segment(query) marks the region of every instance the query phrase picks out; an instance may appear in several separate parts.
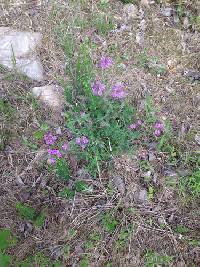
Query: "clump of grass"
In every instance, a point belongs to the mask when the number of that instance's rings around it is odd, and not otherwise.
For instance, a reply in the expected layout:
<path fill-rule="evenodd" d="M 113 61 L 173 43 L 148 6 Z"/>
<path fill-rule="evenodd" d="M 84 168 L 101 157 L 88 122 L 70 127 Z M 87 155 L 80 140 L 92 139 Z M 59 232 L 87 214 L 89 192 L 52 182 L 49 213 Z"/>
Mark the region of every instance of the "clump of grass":
<path fill-rule="evenodd" d="M 168 266 L 172 263 L 173 259 L 173 257 L 171 256 L 165 255 L 161 255 L 153 251 L 148 251 L 145 255 L 145 259 L 146 259 L 145 263 L 145 267 L 163 266 Z"/>
<path fill-rule="evenodd" d="M 200 196 L 200 169 L 198 169 L 193 171 L 192 175 L 186 177 L 182 177 L 180 180 L 179 185 L 180 191 L 183 196 L 187 198 L 195 200 L 196 199 Z"/>

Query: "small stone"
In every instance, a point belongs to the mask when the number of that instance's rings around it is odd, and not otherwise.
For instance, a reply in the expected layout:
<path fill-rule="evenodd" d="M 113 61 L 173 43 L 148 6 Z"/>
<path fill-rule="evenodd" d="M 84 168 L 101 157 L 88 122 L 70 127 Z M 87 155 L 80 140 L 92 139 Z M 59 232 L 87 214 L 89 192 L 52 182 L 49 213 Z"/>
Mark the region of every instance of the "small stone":
<path fill-rule="evenodd" d="M 139 201 L 143 202 L 147 202 L 148 201 L 148 197 L 147 190 L 145 189 L 141 189 L 143 190 L 140 190 L 138 198 Z"/>
<path fill-rule="evenodd" d="M 125 191 L 125 187 L 124 180 L 121 176 L 115 176 L 112 180 L 114 185 L 120 193 L 122 195 L 124 195 Z"/>
<path fill-rule="evenodd" d="M 26 222 L 24 223 L 20 226 L 20 230 L 24 235 L 26 237 L 32 232 L 33 228 L 31 224 L 32 223 Z"/>
<path fill-rule="evenodd" d="M 188 78 L 189 78 L 193 81 L 200 80 L 200 72 L 196 70 L 188 69 L 184 71 L 183 74 L 185 76 Z"/>
<path fill-rule="evenodd" d="M 165 7 L 167 8 L 163 8 L 161 11 L 162 13 L 165 17 L 169 17 L 172 16 L 173 12 L 173 9 L 169 7 Z"/>
<path fill-rule="evenodd" d="M 59 111 L 61 112 L 63 107 L 64 101 L 63 91 L 61 87 L 54 85 L 45 85 L 47 86 L 38 87 L 34 87 L 32 90 L 33 95 L 40 101 L 48 106 L 54 111 Z"/>
<path fill-rule="evenodd" d="M 195 136 L 195 140 L 198 144 L 199 146 L 200 144 L 200 133 L 197 133 Z"/>
<path fill-rule="evenodd" d="M 137 18 L 138 14 L 138 9 L 136 5 L 132 4 L 126 4 L 124 7 L 124 12 L 127 18 L 129 19 L 133 19 Z"/>
<path fill-rule="evenodd" d="M 165 225 L 166 223 L 165 219 L 163 217 L 159 217 L 158 219 L 158 223 L 161 225 Z"/>
<path fill-rule="evenodd" d="M 188 169 L 178 169 L 177 172 L 181 177 L 186 177 L 191 175 L 192 173 L 192 171 Z"/>
<path fill-rule="evenodd" d="M 31 79 L 39 81 L 43 80 L 43 69 L 42 65 L 40 61 L 36 55 L 36 48 L 41 45 L 42 36 L 40 33 L 16 30 L 8 27 L 0 27 L 0 63 L 9 69 L 14 69 L 26 75 Z"/>
<path fill-rule="evenodd" d="M 140 2 L 142 6 L 148 7 L 149 9 L 149 0 L 141 0 L 141 2 Z"/>
<path fill-rule="evenodd" d="M 150 162 L 157 160 L 156 159 L 156 157 L 154 153 L 149 153 L 149 156 L 148 157 Z"/>

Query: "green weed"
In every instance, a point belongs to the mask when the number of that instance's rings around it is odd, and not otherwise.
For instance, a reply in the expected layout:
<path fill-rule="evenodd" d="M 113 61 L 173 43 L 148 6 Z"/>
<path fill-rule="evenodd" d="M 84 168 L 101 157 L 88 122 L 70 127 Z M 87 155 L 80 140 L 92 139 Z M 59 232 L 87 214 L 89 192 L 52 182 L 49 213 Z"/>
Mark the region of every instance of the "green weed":
<path fill-rule="evenodd" d="M 16 245 L 17 240 L 16 237 L 14 237 L 10 229 L 3 229 L 1 230 L 0 231 L 0 251 L 2 251 L 6 249 L 15 245 Z"/>
<path fill-rule="evenodd" d="M 78 192 L 83 193 L 83 192 L 87 193 L 92 192 L 92 190 L 91 186 L 90 186 L 84 181 L 76 181 L 75 184 L 75 190 Z"/>
<path fill-rule="evenodd" d="M 116 228 L 118 224 L 119 223 L 111 213 L 106 213 L 103 217 L 102 219 L 102 223 L 104 228 L 107 232 L 112 233 Z"/>
<path fill-rule="evenodd" d="M 36 219 L 37 214 L 35 209 L 25 204 L 23 204 L 19 202 L 17 202 L 15 206 L 20 216 L 24 219 L 30 220 L 32 221 Z"/>
<path fill-rule="evenodd" d="M 191 176 L 183 177 L 181 178 L 179 182 L 179 186 L 180 192 L 183 196 L 184 197 L 194 198 L 195 199 L 199 197 L 200 193 L 200 169 L 196 169 L 198 170 L 194 170 Z"/>
<path fill-rule="evenodd" d="M 101 235 L 98 233 L 96 232 L 92 232 L 94 233 L 91 233 L 87 239 L 84 244 L 86 250 L 91 250 L 95 248 L 101 240 Z"/>
<path fill-rule="evenodd" d="M 126 229 L 121 229 L 120 233 L 119 234 L 118 240 L 116 242 L 116 248 L 120 250 L 122 250 L 128 245 L 130 237 L 132 231 L 132 227 L 133 226 L 129 227 Z"/>
<path fill-rule="evenodd" d="M 67 189 L 69 188 L 64 188 L 63 190 L 59 192 L 58 196 L 63 198 L 72 199 L 73 199 L 75 195 L 75 191 L 73 190 Z"/>
<path fill-rule="evenodd" d="M 164 266 L 162 267 L 166 266 L 166 267 L 170 265 L 172 262 L 173 258 L 172 256 L 164 255 L 157 254 L 156 252 L 152 251 L 148 251 L 145 255 L 145 267 L 153 267 Z"/>
<path fill-rule="evenodd" d="M 83 260 L 82 258 L 80 262 L 80 267 L 89 267 L 89 260 L 87 256 L 84 256 Z"/>
<path fill-rule="evenodd" d="M 59 159 L 58 161 L 57 159 L 56 170 L 57 176 L 61 179 L 65 181 L 67 181 L 71 178 L 71 174 L 68 163 L 67 163 L 65 159 Z"/>

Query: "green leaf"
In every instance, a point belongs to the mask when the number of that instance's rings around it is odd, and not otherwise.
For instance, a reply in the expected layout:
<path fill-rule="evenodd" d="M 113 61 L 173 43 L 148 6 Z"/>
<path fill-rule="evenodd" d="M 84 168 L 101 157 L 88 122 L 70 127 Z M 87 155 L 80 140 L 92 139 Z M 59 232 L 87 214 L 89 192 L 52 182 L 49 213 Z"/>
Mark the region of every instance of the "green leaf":
<path fill-rule="evenodd" d="M 44 132 L 40 130 L 39 130 L 35 132 L 34 131 L 33 136 L 34 138 L 40 140 L 43 138 L 44 134 Z"/>
<path fill-rule="evenodd" d="M 84 181 L 76 181 L 75 184 L 75 190 L 78 192 L 87 192 L 91 191 L 91 189 L 89 185 Z"/>
<path fill-rule="evenodd" d="M 35 220 L 34 225 L 40 228 L 43 226 L 46 218 L 46 214 L 45 211 L 41 211 L 40 213 Z"/>
<path fill-rule="evenodd" d="M 0 250 L 3 250 L 15 245 L 17 241 L 16 238 L 17 237 L 14 237 L 10 229 L 2 229 L 4 230 L 0 230 Z"/>
<path fill-rule="evenodd" d="M 16 208 L 21 217 L 25 219 L 33 221 L 36 217 L 36 210 L 33 208 L 25 204 L 23 204 L 19 202 L 16 203 Z"/>
<path fill-rule="evenodd" d="M 66 159 L 60 159 L 58 160 L 57 161 L 56 172 L 59 178 L 60 178 L 65 181 L 68 181 L 70 179 L 71 175 L 69 167 L 66 161 L 64 160 Z"/>
<path fill-rule="evenodd" d="M 9 267 L 10 266 L 11 258 L 10 256 L 2 253 L 0 253 L 0 266 L 3 267 Z"/>
<path fill-rule="evenodd" d="M 65 198 L 72 199 L 74 198 L 75 192 L 74 190 L 71 190 L 67 188 L 64 188 L 63 190 L 59 192 L 58 196 L 61 197 Z"/>

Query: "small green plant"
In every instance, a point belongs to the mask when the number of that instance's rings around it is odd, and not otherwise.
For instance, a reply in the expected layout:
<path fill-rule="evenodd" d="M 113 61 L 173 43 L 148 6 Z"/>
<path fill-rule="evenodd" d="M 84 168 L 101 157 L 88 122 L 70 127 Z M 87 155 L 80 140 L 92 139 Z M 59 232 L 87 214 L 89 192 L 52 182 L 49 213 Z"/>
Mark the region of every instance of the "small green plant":
<path fill-rule="evenodd" d="M 200 169 L 196 169 L 198 170 L 194 170 L 191 176 L 183 177 L 180 179 L 179 184 L 179 188 L 181 193 L 184 197 L 188 197 L 187 196 L 195 199 L 199 197 L 200 195 Z"/>
<path fill-rule="evenodd" d="M 12 246 L 16 245 L 17 240 L 16 237 L 14 237 L 10 229 L 4 229 L 0 230 L 0 251 L 2 251 Z"/>
<path fill-rule="evenodd" d="M 39 227 L 39 228 L 43 226 L 46 218 L 46 214 L 44 210 L 42 210 L 38 215 L 36 211 L 33 207 L 32 207 L 28 205 L 18 202 L 17 202 L 15 206 L 20 216 L 24 219 L 29 220 L 33 222 L 35 226 Z"/>
<path fill-rule="evenodd" d="M 86 250 L 91 250 L 95 248 L 95 246 L 96 248 L 98 244 L 101 240 L 101 237 L 99 233 L 95 232 L 94 232 L 92 233 L 91 233 L 85 242 L 84 247 L 85 245 Z"/>
<path fill-rule="evenodd" d="M 86 256 L 85 256 L 81 259 L 80 263 L 80 267 L 89 267 L 89 258 Z"/>
<path fill-rule="evenodd" d="M 71 176 L 71 172 L 70 171 L 69 166 L 66 161 L 66 160 L 62 158 L 62 159 L 57 160 L 56 168 L 56 172 L 59 178 L 65 181 L 68 181 L 69 180 Z"/>
<path fill-rule="evenodd" d="M 37 214 L 35 209 L 25 204 L 23 204 L 19 202 L 17 202 L 15 206 L 20 216 L 24 219 L 30 220 L 32 221 L 36 219 Z"/>
<path fill-rule="evenodd" d="M 34 225 L 40 228 L 44 225 L 46 217 L 46 213 L 44 210 L 40 212 L 40 213 L 36 218 L 34 222 Z"/>
<path fill-rule="evenodd" d="M 102 223 L 104 228 L 107 232 L 112 233 L 116 228 L 118 224 L 119 223 L 111 213 L 107 213 L 103 216 Z"/>
<path fill-rule="evenodd" d="M 127 228 L 129 229 L 121 229 L 121 231 L 120 231 L 118 240 L 116 242 L 116 248 L 120 250 L 123 250 L 127 245 L 130 237 L 131 231 L 131 227 Z"/>
<path fill-rule="evenodd" d="M 12 262 L 12 258 L 11 256 L 6 254 L 5 252 L 8 248 L 16 245 L 17 241 L 16 237 L 13 235 L 10 229 L 3 229 L 1 230 L 0 231 L 0 266 L 3 267 L 9 267 L 11 262 Z"/>
<path fill-rule="evenodd" d="M 173 258 L 172 256 L 164 255 L 157 254 L 156 252 L 152 251 L 148 251 L 145 255 L 145 267 L 156 267 L 163 266 L 168 267 L 172 262 Z"/>
<path fill-rule="evenodd" d="M 149 200 L 153 199 L 154 195 L 154 187 L 153 186 L 149 186 L 148 189 L 148 199 L 151 199 Z"/>
<path fill-rule="evenodd" d="M 190 229 L 187 227 L 183 225 L 177 225 L 175 229 L 176 232 L 182 234 L 186 234 L 190 232 Z"/>
<path fill-rule="evenodd" d="M 58 196 L 63 198 L 72 199 L 73 199 L 75 195 L 75 191 L 73 190 L 67 189 L 69 188 L 64 188 L 63 190 L 59 192 Z"/>
<path fill-rule="evenodd" d="M 82 192 L 80 193 L 87 192 L 92 192 L 92 188 L 84 181 L 76 181 L 75 184 L 75 190 L 78 192 Z"/>

